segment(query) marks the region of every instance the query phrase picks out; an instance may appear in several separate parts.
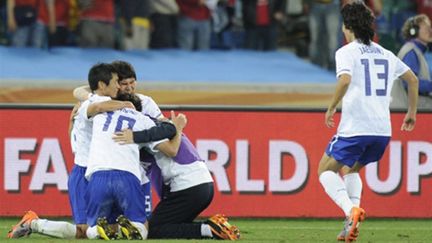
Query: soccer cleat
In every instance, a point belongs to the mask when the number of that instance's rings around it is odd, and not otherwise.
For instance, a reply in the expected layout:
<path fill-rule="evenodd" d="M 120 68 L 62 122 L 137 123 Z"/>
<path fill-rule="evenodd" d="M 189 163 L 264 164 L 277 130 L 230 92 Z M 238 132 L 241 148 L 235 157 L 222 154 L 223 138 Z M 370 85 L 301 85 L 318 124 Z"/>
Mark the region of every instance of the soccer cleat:
<path fill-rule="evenodd" d="M 39 219 L 38 215 L 35 212 L 31 211 L 27 211 L 22 218 L 20 222 L 12 227 L 7 236 L 9 238 L 19 238 L 21 237 L 30 235 L 32 233 L 31 226 L 31 222 L 36 219 Z"/>
<path fill-rule="evenodd" d="M 340 233 L 338 234 L 337 239 L 339 241 L 345 241 L 345 238 L 349 229 L 349 221 L 347 216 L 344 221 L 344 227 Z M 357 237 L 358 235 L 358 231 L 356 236 Z"/>
<path fill-rule="evenodd" d="M 124 237 L 129 240 L 141 240 L 143 239 L 139 231 L 130 221 L 130 220 L 123 215 L 120 215 L 117 219 L 117 223 L 119 224 L 121 231 Z"/>
<path fill-rule="evenodd" d="M 97 226 L 97 231 L 101 239 L 108 240 L 113 240 L 117 239 L 117 232 L 114 231 L 113 228 L 110 227 L 106 218 L 107 217 L 97 218 L 97 223 L 96 228 Z"/>
<path fill-rule="evenodd" d="M 349 217 L 349 220 L 347 233 L 345 237 L 345 242 L 351 242 L 356 240 L 358 236 L 360 223 L 361 222 L 365 220 L 365 210 L 361 208 L 357 207 L 353 207 L 351 210 L 351 213 Z"/>
<path fill-rule="evenodd" d="M 225 215 L 220 214 L 216 214 L 208 219 L 205 223 L 209 225 L 213 234 L 214 238 L 224 240 L 238 240 L 240 237 L 240 233 L 239 229 L 235 226 L 230 224 L 225 216 Z"/>

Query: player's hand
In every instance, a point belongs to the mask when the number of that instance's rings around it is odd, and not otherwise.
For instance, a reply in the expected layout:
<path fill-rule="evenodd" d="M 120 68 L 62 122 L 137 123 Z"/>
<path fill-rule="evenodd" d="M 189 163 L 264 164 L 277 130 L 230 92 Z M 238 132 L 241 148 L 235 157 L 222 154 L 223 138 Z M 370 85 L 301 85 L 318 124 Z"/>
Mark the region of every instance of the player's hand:
<path fill-rule="evenodd" d="M 123 101 L 124 107 L 125 108 L 130 108 L 136 110 L 136 109 L 132 102 L 128 101 Z"/>
<path fill-rule="evenodd" d="M 336 111 L 336 109 L 331 109 L 329 108 L 326 113 L 325 116 L 325 123 L 327 127 L 332 128 L 335 126 L 334 117 L 334 115 Z"/>
<path fill-rule="evenodd" d="M 174 111 L 171 111 L 171 120 L 175 126 L 177 130 L 181 132 L 183 130 L 187 123 L 187 119 L 185 115 L 181 113 L 180 113 L 176 116 Z"/>
<path fill-rule="evenodd" d="M 134 143 L 133 138 L 133 134 L 132 130 L 128 129 L 125 129 L 120 132 L 118 132 L 114 133 L 113 138 L 114 141 L 122 145 L 126 144 L 130 144 Z"/>
<path fill-rule="evenodd" d="M 407 113 L 404 119 L 403 123 L 401 127 L 401 131 L 412 131 L 414 129 L 416 120 L 416 115 L 411 113 Z"/>

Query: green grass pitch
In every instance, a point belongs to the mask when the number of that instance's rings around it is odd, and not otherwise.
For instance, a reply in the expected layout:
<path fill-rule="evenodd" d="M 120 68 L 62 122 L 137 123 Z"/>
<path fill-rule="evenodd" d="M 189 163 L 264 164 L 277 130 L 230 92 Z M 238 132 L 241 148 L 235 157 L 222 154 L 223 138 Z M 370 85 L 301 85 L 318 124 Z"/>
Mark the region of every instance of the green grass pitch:
<path fill-rule="evenodd" d="M 336 236 L 342 228 L 342 220 L 337 220 L 331 219 L 327 220 L 323 219 L 233 219 L 229 222 L 238 226 L 242 234 L 241 242 L 275 242 L 279 243 L 288 242 L 336 242 Z M 413 220 L 391 219 L 368 219 L 360 226 L 360 235 L 357 242 L 408 242 L 412 243 L 417 242 L 432 242 L 432 219 Z M 55 239 L 37 234 L 33 234 L 29 237 L 13 240 L 7 239 L 6 236 L 10 226 L 18 222 L 19 218 L 0 218 L 0 242 L 48 242 L 52 243 L 59 242 L 85 242 L 89 240 L 75 240 Z M 150 240 L 150 242 L 210 242 L 213 240 Z"/>

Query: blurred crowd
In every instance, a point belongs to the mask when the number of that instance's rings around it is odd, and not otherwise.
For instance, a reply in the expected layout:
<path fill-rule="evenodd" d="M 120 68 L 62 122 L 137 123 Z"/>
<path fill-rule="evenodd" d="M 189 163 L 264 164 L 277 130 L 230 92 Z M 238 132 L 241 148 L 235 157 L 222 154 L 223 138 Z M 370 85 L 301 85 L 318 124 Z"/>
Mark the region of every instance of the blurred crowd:
<path fill-rule="evenodd" d="M 257 50 L 274 50 L 278 48 L 289 48 L 294 50 L 298 56 L 309 57 L 312 62 L 325 68 L 334 69 L 334 51 L 344 43 L 341 32 L 341 19 L 339 11 L 342 5 L 352 0 L 0 0 L 0 45 L 27 46 L 39 48 L 49 48 L 55 46 L 77 46 L 85 48 L 103 47 L 123 50 L 157 48 L 179 48 L 188 50 L 225 49 L 243 48 Z M 385 47 L 396 52 L 404 42 L 401 35 L 401 28 L 405 20 L 418 13 L 423 13 L 432 18 L 432 0 L 366 0 L 364 1 L 376 14 L 376 40 Z"/>

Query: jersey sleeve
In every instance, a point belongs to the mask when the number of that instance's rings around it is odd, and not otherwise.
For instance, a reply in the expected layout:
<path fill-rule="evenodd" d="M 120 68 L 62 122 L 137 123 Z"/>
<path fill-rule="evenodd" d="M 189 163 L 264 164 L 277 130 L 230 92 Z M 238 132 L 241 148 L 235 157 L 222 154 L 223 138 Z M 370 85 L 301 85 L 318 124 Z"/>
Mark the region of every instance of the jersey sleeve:
<path fill-rule="evenodd" d="M 336 76 L 338 77 L 343 74 L 347 74 L 352 76 L 352 74 L 354 66 L 354 61 L 352 55 L 344 48 L 342 48 L 338 50 L 335 55 L 336 65 Z"/>
<path fill-rule="evenodd" d="M 87 115 L 88 106 L 90 105 L 90 100 L 85 100 L 87 101 L 84 101 L 78 110 L 78 112 L 77 112 L 80 119 L 85 120 L 90 120 L 90 119 Z"/>
<path fill-rule="evenodd" d="M 92 104 L 111 100 L 111 98 L 106 96 L 104 96 L 92 95 L 91 97 L 82 104 L 79 110 L 79 113 L 82 119 L 83 118 L 85 120 L 91 120 L 94 118 L 92 117 L 88 117 L 87 114 L 88 107 Z"/>
<path fill-rule="evenodd" d="M 409 70 L 410 70 L 409 66 L 407 66 L 404 62 L 394 55 L 393 54 L 393 58 L 395 61 L 395 77 L 393 78 L 397 78 L 399 77 L 405 73 Z"/>

